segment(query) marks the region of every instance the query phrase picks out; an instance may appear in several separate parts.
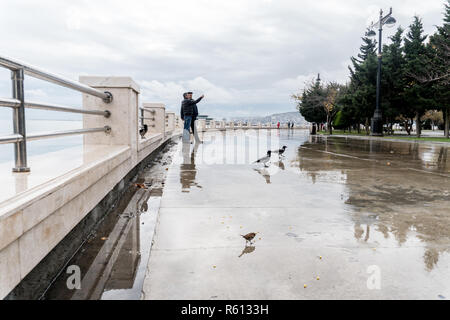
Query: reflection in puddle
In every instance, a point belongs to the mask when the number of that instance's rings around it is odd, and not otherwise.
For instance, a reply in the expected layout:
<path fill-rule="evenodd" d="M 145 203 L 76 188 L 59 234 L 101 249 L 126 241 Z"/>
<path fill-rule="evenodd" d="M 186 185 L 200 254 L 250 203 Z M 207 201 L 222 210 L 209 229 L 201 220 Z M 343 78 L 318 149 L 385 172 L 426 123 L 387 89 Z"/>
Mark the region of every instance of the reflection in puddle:
<path fill-rule="evenodd" d="M 196 178 L 197 172 L 195 162 L 195 158 L 200 144 L 196 143 L 193 148 L 191 153 L 190 151 L 191 145 L 190 143 L 183 143 L 182 150 L 183 158 L 183 162 L 180 167 L 180 182 L 182 189 L 182 193 L 189 193 L 192 186 L 194 186 L 200 189 L 203 187 L 196 183 Z"/>
<path fill-rule="evenodd" d="M 266 168 L 262 168 L 264 169 L 254 169 L 254 171 L 255 171 L 262 176 L 265 180 L 267 184 L 270 184 L 271 182 L 271 176 L 269 172 Z"/>
<path fill-rule="evenodd" d="M 160 152 L 149 166 L 139 176 L 136 182 L 132 184 L 117 206 L 99 225 L 95 233 L 72 259 L 68 264 L 78 266 L 81 270 L 81 290 L 69 290 L 66 285 L 67 279 L 70 275 L 63 270 L 60 275 L 45 294 L 45 299 L 68 299 L 77 300 L 140 299 L 144 279 L 157 217 L 160 204 L 167 167 L 171 160 L 173 149 L 173 144 L 169 144 Z"/>
<path fill-rule="evenodd" d="M 279 161 L 272 163 L 270 166 L 257 169 L 252 169 L 264 178 L 267 184 L 271 184 L 271 176 L 273 176 L 280 172 L 280 168 L 284 172 L 285 168 L 283 161 Z"/>
<path fill-rule="evenodd" d="M 297 159 L 291 163 L 296 165 L 312 179 L 312 183 L 344 183 L 346 190 L 340 197 L 345 206 L 345 210 L 353 220 L 355 240 L 366 243 L 371 247 L 380 246 L 393 247 L 397 246 L 416 247 L 424 252 L 423 257 L 426 270 L 430 271 L 438 264 L 440 254 L 450 252 L 449 242 L 450 238 L 450 199 L 448 190 L 450 185 L 450 164 L 447 160 L 448 147 L 437 145 L 405 143 L 336 138 L 312 137 L 298 149 Z"/>
<path fill-rule="evenodd" d="M 245 255 L 250 254 L 254 252 L 255 252 L 256 248 L 257 247 L 251 246 L 246 246 L 240 255 L 241 256 L 237 256 L 240 258 Z"/>
<path fill-rule="evenodd" d="M 280 168 L 280 169 L 284 171 L 285 170 L 285 166 L 283 161 L 279 161 L 274 164 Z"/>

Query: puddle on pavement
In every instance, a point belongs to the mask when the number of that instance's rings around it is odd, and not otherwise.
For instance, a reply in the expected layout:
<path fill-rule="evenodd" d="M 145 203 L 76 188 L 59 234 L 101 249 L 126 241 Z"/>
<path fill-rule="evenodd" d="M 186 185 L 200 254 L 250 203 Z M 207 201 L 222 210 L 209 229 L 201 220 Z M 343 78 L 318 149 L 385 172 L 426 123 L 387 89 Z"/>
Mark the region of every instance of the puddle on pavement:
<path fill-rule="evenodd" d="M 217 244 L 224 240 L 237 241 L 243 225 L 238 214 L 254 208 L 263 208 L 246 219 L 245 231 L 262 230 L 265 238 L 278 241 L 281 251 L 293 248 L 336 248 L 336 258 L 345 253 L 349 264 L 373 264 L 373 259 L 387 270 L 395 270 L 400 266 L 409 266 L 412 277 L 441 282 L 449 281 L 447 269 L 450 254 L 450 174 L 449 147 L 440 145 L 352 139 L 332 137 L 310 137 L 307 132 L 282 130 L 277 132 L 234 132 L 218 133 L 201 145 L 177 145 L 170 176 L 164 196 L 174 207 L 187 208 L 180 219 L 165 227 L 166 233 L 175 227 L 191 229 L 189 235 L 201 230 L 211 235 L 203 240 L 198 238 L 191 239 L 195 245 L 204 246 L 218 235 Z M 94 237 L 73 260 L 71 264 L 79 265 L 86 279 L 78 293 L 66 289 L 67 275 L 63 273 L 46 295 L 47 299 L 139 299 L 151 242 L 148 238 L 154 227 L 152 209 L 158 207 L 164 184 L 165 168 L 170 161 L 161 160 L 161 170 L 146 170 L 142 179 L 136 182 L 144 186 L 133 186 L 113 215 L 105 221 Z M 266 139 L 270 135 L 288 147 L 284 158 L 275 157 L 267 168 L 250 164 L 269 150 Z M 266 241 L 257 247 L 246 242 L 244 249 L 233 247 L 236 261 L 257 262 L 272 243 Z M 214 216 L 214 212 L 207 212 L 208 220 L 202 222 L 202 209 L 233 209 L 230 213 L 236 217 L 225 222 L 225 216 Z M 252 144 L 254 149 L 242 147 L 259 140 L 263 141 Z M 277 221 L 278 214 L 288 221 Z M 441 291 L 443 297 L 449 296 L 445 291 Z"/>
<path fill-rule="evenodd" d="M 311 136 L 305 131 L 248 131 L 205 134 L 206 144 L 198 146 L 187 145 L 179 146 L 180 155 L 177 160 L 179 165 L 179 183 L 183 197 L 196 201 L 200 198 L 221 198 L 223 193 L 232 196 L 230 203 L 242 197 L 238 192 L 230 191 L 226 185 L 239 186 L 240 181 L 247 184 L 253 182 L 252 188 L 262 190 L 248 201 L 258 207 L 267 198 L 274 198 L 273 205 L 277 205 L 276 199 L 297 190 L 302 191 L 300 205 L 304 202 L 317 208 L 322 208 L 327 218 L 335 221 L 321 221 L 317 225 L 322 227 L 328 224 L 331 229 L 285 235 L 302 245 L 309 241 L 320 241 L 324 236 L 333 234 L 333 228 L 351 221 L 352 225 L 350 232 L 357 246 L 396 248 L 401 246 L 424 247 L 423 259 L 426 270 L 431 270 L 438 264 L 440 254 L 450 252 L 450 162 L 448 158 L 450 148 L 445 145 L 354 139 L 335 137 Z M 270 146 L 270 139 L 288 147 L 284 157 L 275 156 L 267 167 L 251 165 L 253 161 L 275 147 Z M 292 181 L 296 174 L 302 180 Z M 255 173 L 251 177 L 244 170 Z M 224 176 L 218 175 L 219 170 Z"/>
<path fill-rule="evenodd" d="M 307 174 L 313 184 L 328 183 L 342 183 L 346 189 L 339 195 L 345 210 L 353 221 L 354 237 L 358 243 L 378 247 L 412 247 L 423 248 L 423 260 L 426 271 L 431 271 L 437 266 L 441 255 L 450 253 L 450 162 L 448 157 L 450 148 L 445 145 L 350 139 L 332 137 L 326 138 L 317 136 L 311 138 L 299 147 L 296 163 L 301 170 Z"/>
<path fill-rule="evenodd" d="M 64 269 L 56 280 L 46 292 L 43 299 L 74 300 L 81 300 L 140 299 L 155 226 L 167 170 L 172 160 L 174 144 L 170 142 L 164 149 L 159 152 L 147 167 L 138 176 L 136 180 L 132 182 L 117 206 L 100 224 L 89 239 L 70 261 L 68 266 L 79 266 L 81 273 L 81 290 L 68 290 L 67 281 L 72 274 L 67 274 Z"/>

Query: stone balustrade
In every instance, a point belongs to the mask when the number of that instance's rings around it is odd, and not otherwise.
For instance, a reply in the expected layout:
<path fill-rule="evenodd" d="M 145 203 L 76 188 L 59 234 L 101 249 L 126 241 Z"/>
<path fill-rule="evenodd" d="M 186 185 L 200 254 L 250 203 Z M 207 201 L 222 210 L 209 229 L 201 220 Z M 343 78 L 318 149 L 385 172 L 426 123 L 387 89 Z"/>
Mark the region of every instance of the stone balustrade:
<path fill-rule="evenodd" d="M 87 110 L 108 110 L 112 113 L 109 118 L 83 115 L 83 128 L 110 127 L 110 132 L 101 132 L 84 135 L 82 153 L 73 155 L 81 160 L 72 162 L 78 166 L 69 168 L 64 172 L 55 167 L 40 165 L 44 169 L 22 175 L 23 180 L 34 181 L 39 178 L 41 183 L 29 189 L 25 188 L 18 194 L 0 203 L 0 298 L 34 298 L 45 289 L 48 279 L 52 279 L 61 269 L 64 263 L 85 240 L 91 230 L 106 213 L 106 208 L 110 207 L 125 191 L 129 182 L 149 160 L 151 154 L 166 142 L 174 137 L 181 135 L 181 130 L 177 130 L 175 114 L 171 112 L 166 113 L 164 104 L 152 103 L 143 103 L 144 122 L 148 127 L 148 132 L 142 137 L 139 133 L 142 114 L 139 108 L 140 89 L 138 84 L 128 77 L 103 77 L 81 76 L 80 82 L 103 91 L 111 92 L 114 98 L 108 105 L 100 98 L 82 94 L 83 108 Z M 61 172 L 58 176 L 53 175 L 56 168 Z M 77 236 L 69 236 L 76 230 Z M 56 161 L 48 159 L 49 164 Z"/>

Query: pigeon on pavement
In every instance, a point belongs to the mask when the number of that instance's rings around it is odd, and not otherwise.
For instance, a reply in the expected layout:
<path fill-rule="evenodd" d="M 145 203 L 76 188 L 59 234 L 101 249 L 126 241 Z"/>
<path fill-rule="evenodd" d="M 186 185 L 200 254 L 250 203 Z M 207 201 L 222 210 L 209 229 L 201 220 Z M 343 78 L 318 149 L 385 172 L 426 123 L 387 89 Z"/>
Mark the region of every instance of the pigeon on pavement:
<path fill-rule="evenodd" d="M 287 148 L 287 146 L 283 146 L 281 149 L 274 151 L 270 152 L 274 154 L 279 154 L 281 156 L 284 154 Z"/>
<path fill-rule="evenodd" d="M 267 166 L 267 164 L 270 160 L 272 152 L 273 151 L 268 151 L 267 154 L 267 156 L 260 159 L 255 162 L 256 163 L 261 163 L 265 165 L 263 166 Z"/>

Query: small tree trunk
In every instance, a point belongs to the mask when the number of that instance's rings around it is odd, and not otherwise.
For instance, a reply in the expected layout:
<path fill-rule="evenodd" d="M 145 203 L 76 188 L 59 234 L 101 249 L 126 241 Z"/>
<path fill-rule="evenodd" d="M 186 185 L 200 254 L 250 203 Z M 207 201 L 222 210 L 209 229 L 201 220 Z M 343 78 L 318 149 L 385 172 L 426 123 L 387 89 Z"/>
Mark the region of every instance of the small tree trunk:
<path fill-rule="evenodd" d="M 316 135 L 317 134 L 317 130 L 316 125 L 314 122 L 312 125 L 311 135 Z"/>
<path fill-rule="evenodd" d="M 446 138 L 449 138 L 450 130 L 450 109 L 448 108 L 445 109 L 444 126 L 444 134 Z"/>
<path fill-rule="evenodd" d="M 421 134 L 421 128 L 420 115 L 418 111 L 416 114 L 416 134 L 417 138 L 420 138 Z"/>
<path fill-rule="evenodd" d="M 360 124 L 358 121 L 357 126 L 357 131 L 359 135 L 361 132 Z"/>
<path fill-rule="evenodd" d="M 366 135 L 370 135 L 370 128 L 369 130 L 370 126 L 369 123 L 369 119 L 367 116 L 365 124 Z"/>

